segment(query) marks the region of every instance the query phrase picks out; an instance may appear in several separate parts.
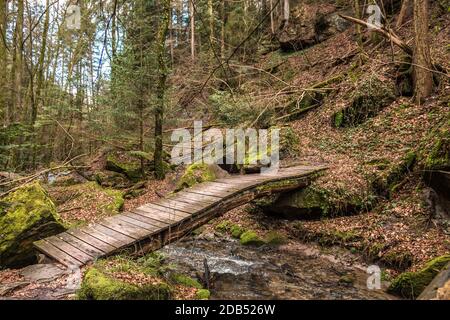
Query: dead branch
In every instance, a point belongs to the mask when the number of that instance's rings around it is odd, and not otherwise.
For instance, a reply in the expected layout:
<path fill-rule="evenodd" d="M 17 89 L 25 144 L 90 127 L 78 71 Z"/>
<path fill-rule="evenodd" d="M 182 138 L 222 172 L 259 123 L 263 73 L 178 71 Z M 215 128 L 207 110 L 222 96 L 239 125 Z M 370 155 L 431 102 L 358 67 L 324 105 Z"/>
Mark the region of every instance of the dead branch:
<path fill-rule="evenodd" d="M 394 34 L 392 30 L 387 29 L 383 27 L 379 27 L 375 25 L 356 18 L 344 15 L 339 14 L 340 17 L 346 20 L 350 21 L 359 25 L 365 26 L 382 35 L 400 48 L 406 53 L 409 55 L 413 55 L 413 49 L 396 35 Z"/>

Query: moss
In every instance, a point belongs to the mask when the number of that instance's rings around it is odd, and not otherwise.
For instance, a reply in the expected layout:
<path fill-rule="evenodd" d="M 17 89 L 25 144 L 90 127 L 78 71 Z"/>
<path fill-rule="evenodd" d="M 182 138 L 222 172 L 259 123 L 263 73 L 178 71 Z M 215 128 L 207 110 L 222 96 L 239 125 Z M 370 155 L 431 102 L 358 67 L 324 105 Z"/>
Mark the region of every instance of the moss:
<path fill-rule="evenodd" d="M 0 267 L 19 267 L 33 262 L 35 258 L 35 251 L 33 247 L 33 242 L 43 238 L 57 234 L 65 230 L 56 209 L 55 205 L 41 185 L 37 181 L 21 187 L 1 200 L 2 204 L 0 211 Z"/>
<path fill-rule="evenodd" d="M 126 161 L 118 159 L 118 153 L 112 153 L 107 156 L 106 165 L 106 169 L 112 171 L 125 174 L 130 180 L 135 181 L 139 181 L 142 177 L 142 173 L 140 164 L 136 161 Z"/>
<path fill-rule="evenodd" d="M 80 289 L 77 294 L 78 299 L 85 300 L 160 300 L 169 299 L 171 296 L 171 290 L 169 286 L 163 282 L 155 284 L 146 284 L 139 286 L 128 283 L 115 279 L 102 271 L 92 266 L 85 275 Z"/>
<path fill-rule="evenodd" d="M 343 119 L 344 115 L 343 111 L 341 111 L 337 112 L 334 116 L 334 125 L 336 128 L 340 128 L 341 127 L 343 123 Z"/>
<path fill-rule="evenodd" d="M 261 239 L 254 231 L 250 230 L 248 230 L 243 233 L 240 238 L 240 243 L 243 245 L 249 245 L 260 246 L 264 244 L 264 240 Z"/>
<path fill-rule="evenodd" d="M 215 229 L 220 232 L 225 233 L 229 231 L 232 225 L 232 222 L 228 220 L 225 220 L 216 225 Z"/>
<path fill-rule="evenodd" d="M 230 229 L 230 232 L 233 238 L 239 239 L 241 236 L 245 231 L 243 228 L 238 225 L 232 225 Z"/>
<path fill-rule="evenodd" d="M 123 210 L 124 204 L 124 197 L 122 192 L 117 190 L 111 189 L 105 189 L 104 192 L 109 196 L 112 198 L 112 202 L 106 206 L 106 209 L 110 212 L 114 214 L 116 214 Z"/>
<path fill-rule="evenodd" d="M 274 245 L 278 245 L 285 244 L 287 241 L 286 237 L 283 235 L 275 231 L 270 231 L 265 237 L 265 241 L 267 244 Z"/>
<path fill-rule="evenodd" d="M 434 145 L 430 153 L 426 159 L 425 166 L 427 170 L 434 169 L 444 168 L 450 166 L 450 133 L 447 132 L 448 137 L 443 137 L 437 140 Z"/>
<path fill-rule="evenodd" d="M 393 87 L 388 84 L 384 81 L 375 77 L 364 80 L 353 92 L 351 98 L 352 101 L 350 105 L 334 114 L 332 119 L 335 127 L 349 127 L 358 125 L 364 122 L 368 119 L 378 114 L 383 108 L 387 106 L 395 100 L 395 93 Z"/>
<path fill-rule="evenodd" d="M 188 276 L 180 274 L 172 274 L 171 279 L 173 281 L 178 284 L 199 289 L 202 289 L 202 285 L 196 280 Z"/>
<path fill-rule="evenodd" d="M 212 167 L 207 164 L 201 163 L 195 163 L 189 166 L 188 166 L 183 176 L 182 176 L 177 184 L 176 191 L 179 191 L 185 188 L 189 188 L 199 183 L 211 181 L 215 181 L 216 177 L 215 173 Z"/>
<path fill-rule="evenodd" d="M 349 274 L 344 274 L 346 275 L 342 275 L 339 279 L 339 283 L 341 284 L 348 285 L 352 285 L 355 281 L 355 279 L 353 275 Z"/>
<path fill-rule="evenodd" d="M 389 251 L 382 255 L 380 261 L 388 267 L 393 268 L 399 270 L 404 270 L 408 268 L 412 265 L 413 261 L 413 257 L 411 253 L 411 252 L 404 250 L 391 250 L 393 251 Z"/>
<path fill-rule="evenodd" d="M 413 299 L 418 297 L 425 288 L 433 279 L 450 261 L 450 255 L 449 254 L 442 256 L 438 257 L 430 261 L 426 264 L 424 268 L 416 272 L 407 272 L 403 273 L 393 280 L 393 281 L 388 289 L 389 292 L 396 294 L 405 298 Z"/>
<path fill-rule="evenodd" d="M 417 156 L 414 151 L 410 150 L 405 155 L 400 161 L 400 162 L 391 166 L 376 177 L 372 180 L 372 185 L 376 193 L 385 197 L 389 197 L 398 189 L 399 185 L 402 181 L 406 174 L 410 172 L 413 168 L 416 162 Z"/>
<path fill-rule="evenodd" d="M 197 291 L 196 295 L 197 299 L 204 300 L 205 300 L 209 299 L 210 295 L 210 291 L 206 289 L 201 289 Z"/>

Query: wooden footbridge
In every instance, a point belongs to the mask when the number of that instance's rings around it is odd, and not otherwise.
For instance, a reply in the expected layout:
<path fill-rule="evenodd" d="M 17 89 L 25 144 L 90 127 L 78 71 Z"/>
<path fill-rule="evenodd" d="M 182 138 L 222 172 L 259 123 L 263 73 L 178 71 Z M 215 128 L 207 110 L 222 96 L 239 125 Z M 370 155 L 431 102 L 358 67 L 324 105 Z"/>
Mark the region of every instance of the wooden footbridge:
<path fill-rule="evenodd" d="M 213 218 L 239 206 L 258 198 L 276 193 L 284 192 L 307 186 L 315 174 L 327 168 L 319 166 L 297 166 L 278 170 L 274 175 L 252 174 L 248 175 L 232 176 L 214 181 L 200 184 L 167 197 L 132 210 L 84 226 L 71 229 L 58 235 L 43 239 L 34 243 L 35 247 L 44 254 L 69 267 L 82 266 L 95 260 L 130 248 L 136 253 L 143 253 L 158 249 L 169 243 L 178 239 L 207 222 Z"/>

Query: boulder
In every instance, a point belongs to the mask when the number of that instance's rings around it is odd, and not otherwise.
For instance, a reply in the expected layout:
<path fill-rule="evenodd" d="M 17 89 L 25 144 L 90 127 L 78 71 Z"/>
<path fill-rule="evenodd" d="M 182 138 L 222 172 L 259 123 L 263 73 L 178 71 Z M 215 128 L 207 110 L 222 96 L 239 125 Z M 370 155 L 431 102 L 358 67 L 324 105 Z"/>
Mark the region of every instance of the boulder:
<path fill-rule="evenodd" d="M 140 162 L 141 161 L 124 153 L 118 152 L 112 152 L 107 156 L 105 169 L 115 172 L 123 174 L 133 181 L 139 181 L 142 177 L 142 172 Z"/>
<path fill-rule="evenodd" d="M 307 188 L 284 194 L 274 201 L 274 203 L 264 209 L 265 211 L 282 216 L 289 219 L 300 218 L 319 218 L 327 211 L 328 203 L 324 195 L 312 188 Z"/>
<path fill-rule="evenodd" d="M 353 92 L 351 98 L 351 104 L 334 114 L 331 121 L 336 128 L 356 126 L 364 122 L 368 119 L 375 116 L 384 108 L 391 104 L 395 99 L 395 94 L 394 85 L 387 81 L 374 77 L 370 77 L 370 78 L 363 80 Z"/>
<path fill-rule="evenodd" d="M 210 165 L 203 163 L 194 163 L 186 168 L 185 172 L 178 182 L 177 181 L 176 191 L 180 191 L 185 188 L 189 188 L 199 183 L 211 181 L 222 178 L 228 176 L 228 173 L 222 169 L 216 164 Z"/>
<path fill-rule="evenodd" d="M 34 262 L 36 258 L 36 253 L 33 247 L 33 242 L 59 233 L 65 230 L 56 209 L 55 205 L 46 192 L 37 181 L 22 187 L 0 200 L 0 268 L 11 267 L 21 267 Z"/>
<path fill-rule="evenodd" d="M 328 4 L 306 3 L 306 1 L 302 1 L 292 8 L 290 14 L 290 18 L 289 22 L 282 25 L 277 35 L 278 40 L 280 44 L 281 49 L 287 51 L 296 50 L 302 50 L 321 42 L 340 32 L 344 31 L 352 25 L 338 16 L 336 7 L 332 4 Z"/>
<path fill-rule="evenodd" d="M 92 266 L 85 274 L 81 287 L 77 295 L 78 299 L 83 300 L 165 300 L 171 298 L 171 290 L 169 286 L 161 281 L 161 283 L 136 285 L 117 279 L 100 269 Z"/>
<path fill-rule="evenodd" d="M 390 292 L 409 299 L 414 299 L 418 297 L 421 293 L 434 278 L 450 261 L 450 255 L 448 254 L 436 258 L 430 261 L 420 270 L 416 272 L 406 272 L 401 274 L 396 278 L 392 282 L 388 290 Z"/>

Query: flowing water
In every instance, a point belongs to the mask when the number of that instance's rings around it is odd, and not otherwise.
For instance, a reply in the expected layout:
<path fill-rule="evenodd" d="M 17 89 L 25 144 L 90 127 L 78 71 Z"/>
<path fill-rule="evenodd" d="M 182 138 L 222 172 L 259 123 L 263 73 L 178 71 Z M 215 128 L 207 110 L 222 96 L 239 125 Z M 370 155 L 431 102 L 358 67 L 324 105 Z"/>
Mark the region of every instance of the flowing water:
<path fill-rule="evenodd" d="M 394 299 L 383 290 L 368 290 L 367 285 L 367 267 L 358 262 L 358 258 L 346 251 L 337 251 L 325 253 L 313 245 L 307 245 L 300 243 L 293 243 L 277 247 L 262 247 L 258 248 L 239 245 L 237 241 L 230 239 L 219 239 L 212 237 L 202 237 L 194 239 L 190 238 L 166 247 L 160 251 L 167 256 L 167 262 L 175 264 L 180 271 L 185 272 L 194 277 L 204 278 L 206 260 L 210 275 L 210 281 L 211 299 Z"/>

